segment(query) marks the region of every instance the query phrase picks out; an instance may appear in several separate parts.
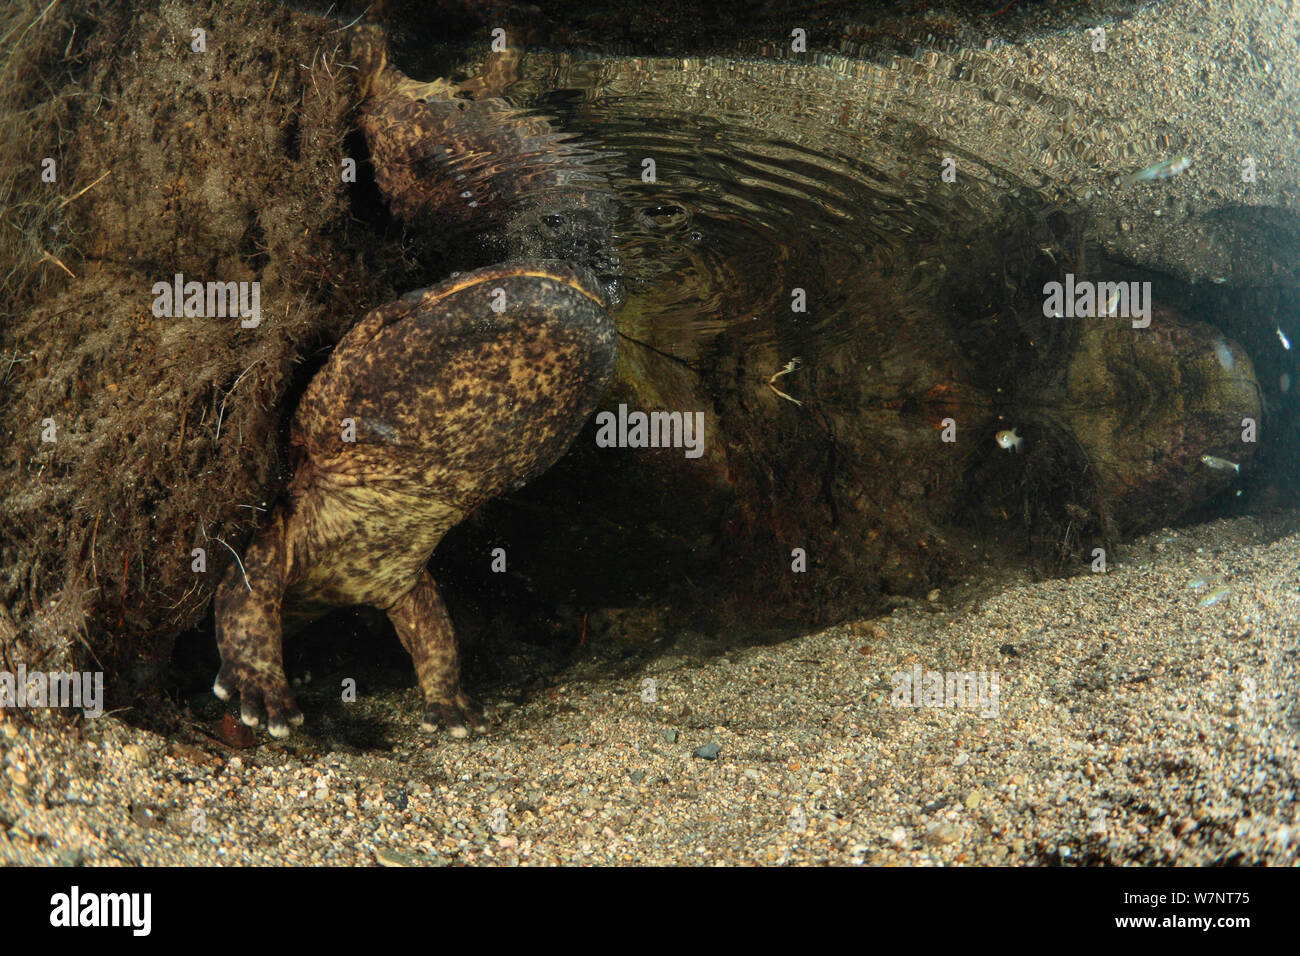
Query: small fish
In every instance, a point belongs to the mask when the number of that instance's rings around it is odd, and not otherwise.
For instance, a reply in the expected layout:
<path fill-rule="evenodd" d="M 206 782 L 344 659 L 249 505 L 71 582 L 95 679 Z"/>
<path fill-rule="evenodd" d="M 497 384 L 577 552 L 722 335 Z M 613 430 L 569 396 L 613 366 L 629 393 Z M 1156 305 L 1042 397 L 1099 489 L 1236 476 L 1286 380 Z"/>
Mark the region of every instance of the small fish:
<path fill-rule="evenodd" d="M 1165 180 L 1184 171 L 1190 167 L 1191 163 L 1190 157 L 1184 155 L 1162 161 L 1123 178 L 1123 182 L 1131 185 L 1140 182 Z"/>
<path fill-rule="evenodd" d="M 1207 586 L 1209 582 L 1203 578 L 1197 578 L 1190 581 L 1187 586 L 1191 589 L 1198 590 Z"/>
<path fill-rule="evenodd" d="M 1017 434 L 1017 429 L 1012 429 L 999 431 L 995 436 L 995 441 L 999 447 L 1005 450 L 1012 450 L 1019 451 L 1023 442 L 1023 438 Z"/>
<path fill-rule="evenodd" d="M 1218 588 L 1205 596 L 1198 602 L 1200 607 L 1208 607 L 1216 604 L 1222 601 L 1230 595 L 1231 591 L 1229 587 L 1224 586 Z"/>
<path fill-rule="evenodd" d="M 1291 350 L 1291 343 L 1279 325 L 1276 329 L 1277 334 L 1285 350 Z"/>
<path fill-rule="evenodd" d="M 1206 454 L 1200 455 L 1200 461 L 1208 467 L 1218 470 L 1231 470 L 1239 474 L 1241 465 L 1217 456 Z"/>

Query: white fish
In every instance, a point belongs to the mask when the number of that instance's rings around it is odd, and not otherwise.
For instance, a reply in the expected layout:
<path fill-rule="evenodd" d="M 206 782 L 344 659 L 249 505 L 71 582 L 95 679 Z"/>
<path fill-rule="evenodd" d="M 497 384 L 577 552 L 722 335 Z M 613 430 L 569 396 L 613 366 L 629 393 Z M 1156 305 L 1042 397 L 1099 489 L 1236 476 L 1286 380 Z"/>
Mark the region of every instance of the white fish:
<path fill-rule="evenodd" d="M 1231 461 L 1220 457 L 1207 454 L 1200 455 L 1201 462 L 1211 468 L 1218 470 L 1232 470 L 1238 474 L 1240 471 L 1240 465 Z"/>
<path fill-rule="evenodd" d="M 1285 350 L 1291 350 L 1291 343 L 1279 325 L 1276 329 L 1277 334 Z"/>
<path fill-rule="evenodd" d="M 1124 182 L 1131 185 L 1140 182 L 1164 180 L 1179 174 L 1189 168 L 1191 164 L 1190 157 L 1184 155 L 1162 161 L 1123 178 Z"/>
<path fill-rule="evenodd" d="M 1208 594 L 1198 602 L 1200 607 L 1208 607 L 1219 603 L 1230 596 L 1231 590 L 1228 586 L 1223 586 Z"/>
<path fill-rule="evenodd" d="M 999 431 L 995 436 L 995 441 L 999 447 L 1005 450 L 1011 450 L 1020 451 L 1023 442 L 1023 438 L 1017 434 L 1017 429 L 1012 429 Z"/>

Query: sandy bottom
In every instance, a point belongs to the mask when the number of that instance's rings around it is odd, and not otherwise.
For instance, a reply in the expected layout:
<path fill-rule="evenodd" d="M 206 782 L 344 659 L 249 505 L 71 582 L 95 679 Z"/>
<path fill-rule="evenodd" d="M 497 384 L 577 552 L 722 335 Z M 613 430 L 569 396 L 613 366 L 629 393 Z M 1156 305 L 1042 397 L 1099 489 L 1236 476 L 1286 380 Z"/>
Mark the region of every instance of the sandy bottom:
<path fill-rule="evenodd" d="M 740 646 L 702 657 L 682 644 L 630 669 L 593 659 L 570 666 L 556 686 L 496 704 L 501 720 L 489 734 L 464 741 L 422 735 L 414 688 L 370 696 L 347 708 L 347 721 L 371 728 L 373 743 L 357 747 L 304 698 L 307 726 L 290 740 L 237 751 L 214 740 L 216 705 L 188 723 L 195 732 L 163 737 L 108 716 L 76 726 L 6 714 L 0 726 L 0 862 L 23 864 L 381 864 L 394 865 L 611 863 L 661 864 L 1296 864 L 1300 713 L 1296 705 L 1300 610 L 1300 535 L 1293 515 L 1280 523 L 1244 518 L 1151 535 L 1131 545 L 1104 573 L 1059 580 L 962 585 L 884 617 L 836 627 L 774 646 Z M 900 706 L 900 672 L 997 675 L 997 699 L 960 706 Z"/>

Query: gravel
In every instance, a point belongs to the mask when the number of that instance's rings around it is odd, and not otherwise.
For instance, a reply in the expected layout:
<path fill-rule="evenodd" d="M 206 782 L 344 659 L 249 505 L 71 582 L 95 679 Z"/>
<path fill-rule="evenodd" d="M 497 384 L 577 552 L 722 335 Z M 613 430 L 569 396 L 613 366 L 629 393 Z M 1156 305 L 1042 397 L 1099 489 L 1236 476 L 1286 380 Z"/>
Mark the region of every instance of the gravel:
<path fill-rule="evenodd" d="M 285 744 L 260 736 L 256 748 L 235 751 L 220 742 L 215 720 L 190 722 L 192 733 L 162 737 L 109 716 L 76 724 L 0 712 L 0 862 L 49 865 L 312 864 L 412 866 L 594 864 L 1273 864 L 1297 864 L 1297 649 L 1300 620 L 1300 542 L 1295 515 L 1273 521 L 1245 517 L 1145 536 L 1112 559 L 1107 572 L 1040 581 L 1009 571 L 1000 584 L 964 582 L 885 617 L 845 624 L 776 645 L 733 647 L 706 658 L 688 640 L 619 677 L 594 660 L 573 665 L 560 685 L 527 696 L 487 735 L 461 741 L 421 735 L 413 688 L 371 697 L 366 719 L 384 721 L 378 744 L 358 749 L 313 738 L 311 721 Z M 896 674 L 923 671 L 984 671 L 998 676 L 997 708 L 896 706 Z M 1228 588 L 1222 601 L 1203 606 L 1206 589 Z"/>

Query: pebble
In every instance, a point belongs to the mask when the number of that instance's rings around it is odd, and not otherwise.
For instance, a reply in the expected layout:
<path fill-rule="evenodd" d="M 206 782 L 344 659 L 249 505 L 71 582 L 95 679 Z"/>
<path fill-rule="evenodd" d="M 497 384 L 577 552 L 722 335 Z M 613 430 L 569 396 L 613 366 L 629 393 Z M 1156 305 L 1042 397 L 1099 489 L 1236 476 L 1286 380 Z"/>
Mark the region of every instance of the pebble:
<path fill-rule="evenodd" d="M 932 845 L 946 845 L 957 841 L 961 836 L 961 829 L 954 824 L 946 821 L 935 825 L 926 830 L 924 837 L 925 842 Z"/>
<path fill-rule="evenodd" d="M 492 734 L 457 742 L 420 733 L 408 688 L 378 697 L 393 752 L 339 749 L 309 723 L 302 735 L 232 753 L 205 738 L 171 740 L 105 715 L 74 740 L 57 720 L 32 726 L 4 720 L 0 815 L 11 821 L 0 860 L 25 865 L 176 865 L 400 865 L 715 864 L 998 864 L 1277 865 L 1300 865 L 1294 818 L 1300 757 L 1286 713 L 1300 673 L 1294 649 L 1300 614 L 1294 579 L 1300 535 L 1279 536 L 1252 518 L 1189 529 L 1151 567 L 1057 580 L 1015 579 L 980 594 L 980 612 L 939 617 L 924 604 L 899 610 L 869 658 L 856 653 L 867 623 L 848 624 L 735 654 L 729 668 L 700 659 L 677 672 L 682 694 L 708 710 L 693 718 L 716 737 L 694 753 L 719 755 L 725 738 L 730 759 L 706 770 L 661 743 L 663 712 L 623 706 L 625 677 L 575 668 L 566 675 L 568 709 L 541 717 L 527 706 Z M 1003 665 L 1000 715 L 991 719 L 960 708 L 904 709 L 868 698 L 898 670 L 996 665 L 1007 642 L 1045 649 Z M 1216 627 L 1204 627 L 1185 586 L 1193 545 L 1211 543 L 1233 575 L 1235 598 L 1216 611 Z M 212 771 L 184 747 L 213 747 L 224 765 Z M 509 832 L 493 832 L 492 813 L 505 809 Z M 209 730 L 216 725 L 216 702 L 199 716 Z M 806 828 L 792 829 L 793 807 L 804 808 Z M 129 754 L 175 755 L 137 763 Z M 809 680 L 808 659 L 826 662 Z M 1079 679 L 1106 689 L 1083 693 Z M 1240 704 L 1250 676 L 1251 705 Z"/>
<path fill-rule="evenodd" d="M 376 861 L 383 867 L 407 867 L 420 865 L 417 858 L 411 854 L 398 851 L 385 847 L 378 847 L 374 850 Z"/>

